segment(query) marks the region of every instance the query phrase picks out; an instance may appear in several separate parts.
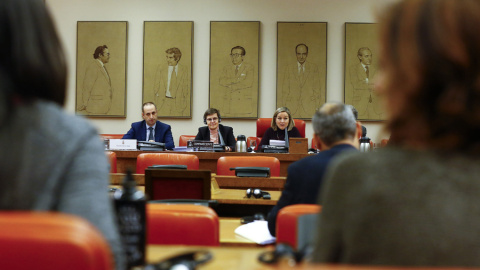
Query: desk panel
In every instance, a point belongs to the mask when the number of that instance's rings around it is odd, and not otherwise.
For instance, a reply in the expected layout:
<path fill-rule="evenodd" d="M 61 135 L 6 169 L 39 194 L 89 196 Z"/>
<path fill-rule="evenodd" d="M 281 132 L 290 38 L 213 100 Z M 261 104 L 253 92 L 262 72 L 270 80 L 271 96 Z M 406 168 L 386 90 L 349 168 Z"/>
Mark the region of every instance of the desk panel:
<path fill-rule="evenodd" d="M 233 189 L 259 188 L 263 190 L 275 190 L 279 191 L 283 190 L 286 181 L 286 177 L 271 177 L 267 178 L 255 177 L 246 177 L 224 176 L 218 176 L 212 173 L 212 180 L 214 179 L 217 183 L 220 188 Z M 121 185 L 126 175 L 125 173 L 110 173 L 110 185 Z M 145 186 L 145 174 L 132 174 L 134 179 L 138 185 Z"/>
<path fill-rule="evenodd" d="M 310 154 L 300 154 L 278 153 L 249 153 L 227 152 L 181 152 L 165 151 L 169 153 L 190 154 L 196 155 L 199 159 L 200 165 L 199 169 L 205 170 L 209 170 L 213 173 L 216 173 L 217 161 L 219 157 L 226 156 L 270 156 L 278 158 L 280 162 L 280 176 L 287 176 L 287 170 L 289 165 L 294 162 L 309 155 Z M 114 151 L 117 156 L 117 172 L 124 173 L 131 167 L 134 173 L 136 170 L 136 159 L 139 154 L 144 153 L 161 153 L 163 152 L 139 151 Z"/>

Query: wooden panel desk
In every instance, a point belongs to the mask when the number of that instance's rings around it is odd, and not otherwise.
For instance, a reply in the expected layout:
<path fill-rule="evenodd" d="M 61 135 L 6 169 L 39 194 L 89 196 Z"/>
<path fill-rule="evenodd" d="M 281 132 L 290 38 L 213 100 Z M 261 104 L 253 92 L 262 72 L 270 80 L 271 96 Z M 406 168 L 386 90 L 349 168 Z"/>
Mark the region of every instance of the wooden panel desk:
<path fill-rule="evenodd" d="M 283 190 L 286 181 L 286 177 L 271 177 L 267 178 L 255 177 L 246 177 L 224 176 L 218 176 L 212 173 L 212 179 L 216 179 L 215 180 L 220 188 L 236 189 L 259 188 L 265 190 L 275 190 L 279 191 Z M 124 173 L 110 173 L 110 185 L 121 185 L 126 174 Z M 132 174 L 138 186 L 139 185 L 145 185 L 145 174 Z"/>
<path fill-rule="evenodd" d="M 267 200 L 259 198 L 259 199 L 253 197 L 247 198 L 246 195 L 246 190 L 242 189 L 219 189 L 218 192 L 212 193 L 211 198 L 218 201 L 220 205 L 221 204 L 247 205 L 270 205 L 272 206 L 276 205 L 280 197 L 281 193 L 280 191 L 268 191 L 271 195 L 271 199 Z"/>
<path fill-rule="evenodd" d="M 155 263 L 161 260 L 184 253 L 202 250 L 208 250 L 213 253 L 213 257 L 211 261 L 197 267 L 198 270 L 206 269 L 215 270 L 230 270 L 243 269 L 247 270 L 260 269 L 276 269 L 274 268 L 262 268 L 263 266 L 257 259 L 258 255 L 269 249 L 262 247 L 217 247 L 213 248 L 209 247 L 175 246 L 148 245 L 146 253 L 146 260 L 150 263 Z"/>
<path fill-rule="evenodd" d="M 292 267 L 283 262 L 271 265 L 265 264 L 258 261 L 259 254 L 268 250 L 272 250 L 274 246 L 249 248 L 245 247 L 200 247 L 147 245 L 146 260 L 150 263 L 155 263 L 167 258 L 179 255 L 187 252 L 191 252 L 203 250 L 209 250 L 213 256 L 212 260 L 204 264 L 197 267 L 198 270 L 409 270 L 413 269 L 418 270 L 458 270 L 462 269 L 479 270 L 480 268 L 454 267 L 421 267 L 381 266 L 357 265 L 359 266 L 336 264 L 315 264 L 302 263 Z"/>
<path fill-rule="evenodd" d="M 218 158 L 224 156 L 270 156 L 278 158 L 281 164 L 280 169 L 280 176 L 287 176 L 287 169 L 290 164 L 296 161 L 309 155 L 310 154 L 300 154 L 278 153 L 248 153 L 226 152 L 177 152 L 167 151 L 168 153 L 191 154 L 197 155 L 200 161 L 200 169 L 205 170 L 209 170 L 213 173 L 216 173 L 216 169 L 217 163 Z M 136 159 L 139 154 L 144 153 L 163 153 L 161 152 L 137 151 L 119 151 L 115 150 L 117 158 L 117 172 L 124 173 L 126 172 L 127 168 L 132 168 L 134 173 L 136 169 Z"/>
<path fill-rule="evenodd" d="M 279 191 L 283 190 L 286 181 L 286 177 L 271 177 L 267 178 L 257 177 L 244 177 L 226 176 L 212 175 L 215 179 L 217 183 L 220 188 L 231 188 L 240 189 L 255 188 L 259 188 L 263 190 L 274 190 Z"/>

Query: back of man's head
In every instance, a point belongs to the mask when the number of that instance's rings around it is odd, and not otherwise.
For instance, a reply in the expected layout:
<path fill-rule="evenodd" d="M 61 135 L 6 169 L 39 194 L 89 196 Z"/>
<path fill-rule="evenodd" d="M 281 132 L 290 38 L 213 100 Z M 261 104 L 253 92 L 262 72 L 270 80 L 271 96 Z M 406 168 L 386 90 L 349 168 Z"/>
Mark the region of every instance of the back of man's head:
<path fill-rule="evenodd" d="M 341 103 L 326 103 L 316 111 L 312 120 L 314 132 L 322 141 L 326 146 L 330 147 L 339 141 L 348 140 L 352 141 L 355 139 L 356 125 L 356 120 L 350 107 Z"/>

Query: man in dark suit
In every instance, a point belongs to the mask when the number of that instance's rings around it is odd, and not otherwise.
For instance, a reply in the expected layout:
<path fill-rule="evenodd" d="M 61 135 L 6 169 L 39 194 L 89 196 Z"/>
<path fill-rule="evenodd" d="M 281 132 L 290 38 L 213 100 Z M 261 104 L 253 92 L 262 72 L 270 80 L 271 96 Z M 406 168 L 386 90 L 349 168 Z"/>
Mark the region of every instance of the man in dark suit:
<path fill-rule="evenodd" d="M 358 135 L 361 130 L 361 125 L 355 119 L 351 108 L 346 105 L 339 103 L 325 103 L 314 115 L 312 121 L 314 131 L 314 135 L 321 144 L 323 151 L 316 155 L 307 157 L 291 164 L 288 168 L 287 178 L 283 192 L 276 206 L 272 209 L 268 215 L 268 226 L 269 230 L 272 235 L 276 235 L 276 219 L 278 211 L 284 207 L 295 204 L 316 204 L 323 177 L 331 160 L 337 155 L 344 151 L 357 150 L 359 146 Z"/>
<path fill-rule="evenodd" d="M 142 115 L 143 121 L 132 123 L 131 128 L 123 137 L 123 139 L 136 139 L 139 141 L 152 141 L 165 143 L 165 149 L 172 149 L 175 147 L 171 130 L 171 126 L 163 123 L 157 120 L 157 110 L 155 104 L 151 102 L 147 102 L 142 105 Z"/>
<path fill-rule="evenodd" d="M 226 126 L 219 124 L 221 121 L 220 111 L 214 108 L 210 108 L 205 111 L 204 116 L 204 122 L 207 126 L 199 128 L 198 134 L 196 135 L 195 140 L 205 140 L 214 142 L 214 144 L 220 144 L 225 146 L 225 151 L 229 152 L 235 150 L 236 141 L 234 136 L 232 127 Z"/>

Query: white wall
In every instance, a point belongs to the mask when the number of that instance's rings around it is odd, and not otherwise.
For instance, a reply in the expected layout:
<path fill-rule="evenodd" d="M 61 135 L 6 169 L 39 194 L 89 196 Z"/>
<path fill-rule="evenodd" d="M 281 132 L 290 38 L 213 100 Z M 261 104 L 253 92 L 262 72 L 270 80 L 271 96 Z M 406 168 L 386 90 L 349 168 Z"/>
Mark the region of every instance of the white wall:
<path fill-rule="evenodd" d="M 259 90 L 260 94 L 259 117 L 272 117 L 275 108 L 276 76 L 276 21 L 309 21 L 328 22 L 327 67 L 327 101 L 343 101 L 344 78 L 344 22 L 375 22 L 376 13 L 386 4 L 396 0 L 246 0 L 242 1 L 222 0 L 108 0 L 46 0 L 55 19 L 57 27 L 64 44 L 69 64 L 69 79 L 66 109 L 73 113 L 75 108 L 76 38 L 76 21 L 128 21 L 127 108 L 127 118 L 91 118 L 91 122 L 98 127 L 100 133 L 126 133 L 132 122 L 141 120 L 143 53 L 143 21 L 194 21 L 193 97 L 192 119 L 160 119 L 172 126 L 172 130 L 176 145 L 178 145 L 178 137 L 183 134 L 195 135 L 199 126 L 203 125 L 203 113 L 208 107 L 209 73 L 209 47 L 210 21 L 261 21 Z M 235 120 L 227 119 L 223 123 L 234 128 L 235 135 L 242 134 L 249 136 L 255 136 L 255 120 Z M 375 143 L 389 136 L 382 131 L 383 124 L 378 122 L 367 122 L 368 134 Z M 307 121 L 306 135 L 311 139 L 313 132 L 311 121 Z"/>

